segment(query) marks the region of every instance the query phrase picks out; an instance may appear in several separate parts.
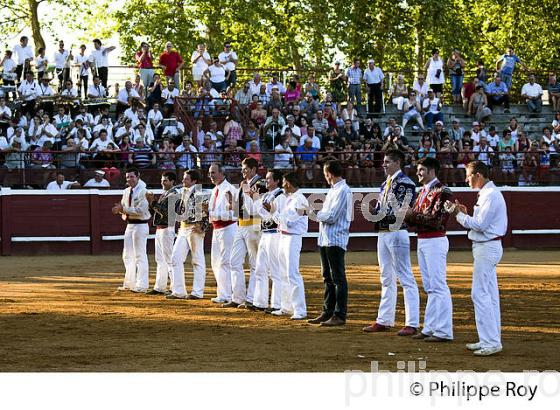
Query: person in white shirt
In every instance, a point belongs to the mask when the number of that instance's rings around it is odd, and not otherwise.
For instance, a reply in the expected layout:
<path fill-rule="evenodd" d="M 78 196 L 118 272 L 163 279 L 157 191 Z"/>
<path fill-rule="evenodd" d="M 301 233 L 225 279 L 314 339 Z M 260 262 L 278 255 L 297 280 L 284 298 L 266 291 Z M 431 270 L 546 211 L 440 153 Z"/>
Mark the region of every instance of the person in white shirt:
<path fill-rule="evenodd" d="M 383 107 L 383 83 L 384 75 L 381 69 L 375 66 L 375 61 L 372 59 L 368 61 L 368 68 L 364 71 L 363 78 L 367 85 L 368 103 L 368 113 L 380 113 Z"/>
<path fill-rule="evenodd" d="M 182 144 L 177 147 L 175 151 L 177 154 L 176 167 L 180 169 L 184 169 L 188 170 L 197 167 L 197 151 L 196 146 L 192 145 L 192 141 L 190 137 L 184 136 L 182 140 Z"/>
<path fill-rule="evenodd" d="M 259 73 L 255 73 L 253 77 L 253 80 L 249 81 L 249 91 L 251 96 L 260 94 L 260 89 L 262 85 L 264 85 L 261 80 L 261 76 Z"/>
<path fill-rule="evenodd" d="M 443 115 L 441 112 L 442 104 L 440 99 L 434 95 L 434 91 L 431 87 L 428 91 L 428 97 L 423 100 L 422 108 L 425 113 L 426 125 L 428 128 L 432 128 L 434 123 L 438 121 L 443 121 Z"/>
<path fill-rule="evenodd" d="M 210 55 L 206 50 L 206 46 L 203 44 L 198 44 L 197 49 L 193 52 L 191 57 L 192 69 L 193 80 L 198 83 L 198 87 L 202 86 L 202 82 L 203 74 L 212 62 Z"/>
<path fill-rule="evenodd" d="M 88 93 L 88 98 L 95 99 L 106 98 L 107 96 L 106 89 L 101 83 L 100 77 L 96 75 L 96 76 L 93 77 L 93 84 L 88 87 L 87 95 Z"/>
<path fill-rule="evenodd" d="M 226 81 L 226 70 L 217 57 L 213 58 L 213 64 L 206 69 L 204 73 L 205 78 L 210 81 L 211 87 L 219 93 L 226 90 L 227 86 Z"/>
<path fill-rule="evenodd" d="M 48 184 L 46 188 L 47 190 L 52 191 L 66 190 L 69 189 L 76 188 L 80 187 L 80 184 L 76 181 L 66 181 L 63 173 L 60 172 L 56 174 L 56 179 Z"/>
<path fill-rule="evenodd" d="M 140 123 L 137 127 L 131 140 L 134 144 L 140 139 L 144 141 L 144 144 L 148 145 L 152 145 L 154 141 L 154 136 L 151 130 L 152 129 L 147 128 L 145 123 Z"/>
<path fill-rule="evenodd" d="M 60 94 L 61 96 L 71 98 L 77 98 L 79 93 L 76 87 L 75 88 L 73 82 L 71 79 L 67 79 L 65 83 L 63 89 Z M 78 99 L 73 101 L 75 104 L 79 103 Z"/>
<path fill-rule="evenodd" d="M 3 83 L 4 87 L 4 92 L 6 92 L 6 97 L 8 97 L 8 91 L 11 91 L 14 101 L 16 98 L 16 76 L 17 64 L 12 58 L 12 52 L 7 49 L 3 58 L 0 62 L 0 67 L 3 67 L 2 78 Z M 6 87 L 10 87 L 9 89 Z"/>
<path fill-rule="evenodd" d="M 260 310 L 269 313 L 282 309 L 282 299 L 287 310 L 290 306 L 287 291 L 287 275 L 282 275 L 280 269 L 279 248 L 280 234 L 277 223 L 273 219 L 271 213 L 265 208 L 266 204 L 272 204 L 270 208 L 283 209 L 286 198 L 280 186 L 282 182 L 282 172 L 278 170 L 272 170 L 266 173 L 266 187 L 268 191 L 253 202 L 252 205 L 261 219 L 261 238 L 258 245 L 255 270 L 255 288 L 253 300 L 254 310 Z M 272 281 L 272 290 L 270 294 L 270 305 L 269 301 L 269 277 Z"/>
<path fill-rule="evenodd" d="M 529 77 L 529 82 L 525 84 L 522 88 L 521 93 L 521 97 L 525 99 L 530 113 L 537 113 L 541 112 L 542 108 L 542 98 L 543 90 L 541 86 L 535 82 L 535 77 L 532 73 Z"/>
<path fill-rule="evenodd" d="M 211 181 L 214 186 L 209 201 L 208 208 L 209 220 L 213 227 L 211 254 L 211 264 L 217 284 L 217 297 L 210 299 L 214 303 L 219 303 L 226 304 L 232 301 L 231 261 L 231 254 L 234 240 L 237 230 L 237 219 L 234 215 L 233 204 L 233 199 L 237 191 L 225 178 L 224 171 L 220 163 L 214 163 L 209 168 L 209 176 Z"/>
<path fill-rule="evenodd" d="M 90 67 L 90 56 L 86 55 L 85 51 L 86 47 L 83 43 L 80 47 L 80 52 L 74 58 L 73 65 L 79 69 L 78 92 L 79 96 L 83 92 L 83 97 L 86 98 L 88 89 L 88 83 Z"/>
<path fill-rule="evenodd" d="M 139 185 L 139 171 L 135 168 L 129 168 L 126 173 L 126 179 L 128 186 L 124 191 L 120 203 L 115 204 L 112 210 L 114 215 L 120 214 L 122 218 L 127 224 L 124 236 L 123 259 L 126 271 L 123 286 L 118 288 L 118 290 L 130 290 L 137 293 L 146 293 L 149 285 L 149 269 L 146 248 L 149 231 L 148 223 L 151 216 L 150 214 L 148 201 L 146 197 L 146 187 Z"/>
<path fill-rule="evenodd" d="M 424 98 L 428 97 L 428 92 L 429 88 L 427 82 L 425 82 L 425 77 L 423 74 L 419 74 L 416 81 L 414 82 L 413 86 L 413 90 L 416 91 L 416 99 L 422 106 Z"/>
<path fill-rule="evenodd" d="M 45 141 L 50 141 L 54 145 L 59 137 L 59 132 L 53 124 L 51 123 L 49 115 L 45 113 L 43 116 L 43 123 L 39 126 L 38 133 L 39 138 L 38 143 L 42 146 Z"/>
<path fill-rule="evenodd" d="M 178 221 L 180 226 L 171 254 L 171 261 L 172 279 L 171 294 L 166 298 L 173 299 L 181 299 L 198 300 L 203 299 L 206 275 L 206 263 L 204 253 L 204 237 L 209 224 L 207 212 L 202 212 L 201 205 L 208 202 L 207 196 L 202 191 L 200 183 L 201 175 L 197 170 L 190 169 L 184 172 L 182 181 L 183 187 L 180 193 L 180 198 L 175 207 Z M 189 252 L 192 252 L 193 278 L 192 292 L 187 296 L 184 271 L 184 264 Z"/>
<path fill-rule="evenodd" d="M 90 56 L 90 64 L 94 67 L 96 71 L 96 75 L 98 75 L 104 88 L 107 89 L 108 71 L 109 62 L 108 61 L 108 54 L 116 48 L 115 46 L 103 47 L 101 42 L 98 38 L 93 40 L 94 48 Z"/>
<path fill-rule="evenodd" d="M 29 115 L 34 116 L 37 94 L 39 87 L 38 83 L 33 79 L 33 73 L 30 71 L 26 73 L 25 80 L 20 83 L 18 90 L 19 96 L 23 101 L 21 109 L 24 115 L 31 114 Z"/>
<path fill-rule="evenodd" d="M 477 144 L 479 144 L 481 136 L 482 137 L 486 137 L 487 135 L 485 130 L 481 129 L 480 123 L 478 121 L 474 121 L 472 124 L 473 128 L 471 130 L 471 139 Z"/>
<path fill-rule="evenodd" d="M 295 117 L 292 115 L 288 115 L 286 118 L 287 123 L 282 129 L 281 134 L 284 135 L 287 129 L 291 130 L 292 135 L 299 139 L 301 136 L 301 132 L 300 127 L 298 127 L 295 123 Z"/>
<path fill-rule="evenodd" d="M 158 103 L 154 103 L 153 107 L 148 113 L 148 114 L 147 118 L 150 125 L 150 127 L 154 132 L 156 135 L 158 131 L 162 124 L 163 119 L 163 115 L 159 108 L 160 108 L 160 104 Z"/>
<path fill-rule="evenodd" d="M 162 134 L 162 137 L 168 137 L 172 140 L 175 139 L 180 136 L 184 135 L 185 131 L 185 127 L 183 123 L 181 121 L 177 121 L 173 115 L 169 118 L 176 121 L 174 124 L 170 124 L 165 126 Z"/>
<path fill-rule="evenodd" d="M 5 131 L 9 126 L 9 122 L 11 118 L 12 114 L 12 113 L 11 109 L 7 106 L 5 97 L 0 97 L 0 130 L 4 130 Z"/>
<path fill-rule="evenodd" d="M 227 73 L 226 82 L 226 87 L 235 87 L 237 78 L 236 73 L 236 66 L 238 61 L 238 57 L 235 51 L 232 51 L 231 43 L 229 41 L 224 43 L 224 50 L 218 56 L 219 62 L 223 66 Z"/>
<path fill-rule="evenodd" d="M 508 223 L 506 203 L 503 196 L 499 190 L 489 178 L 489 168 L 479 160 L 468 163 L 466 170 L 466 181 L 472 189 L 479 190 L 477 202 L 474 208 L 473 216 L 468 215 L 467 208 L 456 200 L 454 204 L 447 200 L 444 206 L 447 212 L 456 217 L 458 223 L 469 230 L 468 237 L 473 242 L 472 251 L 474 260 L 473 269 L 472 290 L 471 294 L 474 306 L 475 318 L 479 341 L 465 345 L 467 349 L 473 351 L 475 356 L 489 356 L 502 351 L 501 330 L 500 301 L 496 268 L 502 257 L 503 251 L 501 240 L 506 233 Z"/>
<path fill-rule="evenodd" d="M 175 81 L 171 77 L 168 81 L 167 87 L 164 90 L 163 88 L 161 97 L 164 102 L 164 112 L 166 117 L 168 117 L 173 113 L 175 100 L 179 96 L 180 92 L 179 89 L 175 87 Z"/>
<path fill-rule="evenodd" d="M 305 135 L 299 138 L 299 145 L 302 146 L 309 140 L 311 140 L 311 147 L 320 150 L 321 148 L 321 140 L 315 135 L 313 127 L 309 126 L 308 129 L 308 135 Z"/>
<path fill-rule="evenodd" d="M 309 206 L 307 199 L 299 189 L 298 178 L 296 172 L 291 172 L 283 176 L 283 189 L 286 195 L 285 205 L 280 209 L 273 208 L 273 204 L 262 205 L 273 215 L 273 219 L 278 225 L 281 235 L 279 244 L 280 272 L 287 277 L 287 281 L 289 285 L 290 301 L 289 305 L 271 313 L 276 316 L 282 316 L 292 314 L 291 320 L 303 320 L 307 318 L 304 283 L 299 268 L 303 234 L 307 234 L 308 226 L 308 217 L 306 213 Z"/>
<path fill-rule="evenodd" d="M 49 61 L 45 54 L 45 48 L 42 47 L 38 49 L 38 55 L 35 60 L 35 68 L 36 66 L 38 80 L 40 80 L 44 75 L 48 67 Z"/>
<path fill-rule="evenodd" d="M 73 60 L 73 56 L 70 50 L 64 50 L 64 41 L 60 39 L 59 44 L 59 48 L 54 54 L 55 70 L 59 83 L 58 91 L 60 92 L 63 88 L 66 81 L 70 76 L 70 64 Z"/>
<path fill-rule="evenodd" d="M 120 90 L 117 96 L 117 105 L 116 112 L 117 116 L 122 112 L 124 112 L 134 104 L 140 101 L 140 96 L 137 92 L 132 86 L 132 81 L 126 81 L 124 88 Z"/>
<path fill-rule="evenodd" d="M 108 116 L 103 116 L 101 119 L 101 123 L 94 126 L 92 132 L 94 137 L 97 138 L 101 130 L 105 130 L 107 131 L 108 139 L 113 140 L 113 128 L 111 124 L 110 125 L 110 120 Z M 119 135 L 119 140 L 123 139 L 122 138 L 122 134 L 120 137 Z"/>
<path fill-rule="evenodd" d="M 439 50 L 436 49 L 432 50 L 432 55 L 426 63 L 425 68 L 427 71 L 428 82 L 431 89 L 434 90 L 435 94 L 438 99 L 440 98 L 443 91 L 443 84 L 445 83 L 444 68 L 443 62 L 439 54 Z"/>
<path fill-rule="evenodd" d="M 21 78 L 26 76 L 27 73 L 31 71 L 30 64 L 34 57 L 33 49 L 28 44 L 29 41 L 27 36 L 21 36 L 19 44 L 15 45 L 12 51 L 14 55 L 17 64 L 16 73 L 16 80 L 19 85 Z"/>
<path fill-rule="evenodd" d="M 494 150 L 488 145 L 487 140 L 485 136 L 480 136 L 479 144 L 475 146 L 472 150 L 478 160 L 484 163 L 485 165 L 490 166 L 492 162 L 493 154 Z"/>
<path fill-rule="evenodd" d="M 289 144 L 291 139 L 291 134 L 289 130 L 284 135 L 282 142 L 275 146 L 274 165 L 274 169 L 293 169 L 293 153 L 291 148 Z"/>
<path fill-rule="evenodd" d="M 266 88 L 266 94 L 270 96 L 273 88 L 277 88 L 279 93 L 283 96 L 287 90 L 282 82 L 278 81 L 278 74 L 274 73 L 273 72 L 271 80 L 267 83 Z"/>
<path fill-rule="evenodd" d="M 94 174 L 94 177 L 88 180 L 83 186 L 87 188 L 108 188 L 110 187 L 110 183 L 104 178 L 105 172 L 101 170 L 96 170 Z"/>

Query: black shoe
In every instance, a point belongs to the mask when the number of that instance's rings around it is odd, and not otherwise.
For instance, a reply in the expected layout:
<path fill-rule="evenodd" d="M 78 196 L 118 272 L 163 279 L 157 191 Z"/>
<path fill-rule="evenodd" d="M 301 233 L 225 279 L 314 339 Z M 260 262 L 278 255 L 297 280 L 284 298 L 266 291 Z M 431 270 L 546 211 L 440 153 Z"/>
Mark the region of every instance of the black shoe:
<path fill-rule="evenodd" d="M 232 302 L 225 303 L 220 306 L 223 308 L 236 308 L 240 305 L 238 303 L 231 301 Z"/>
<path fill-rule="evenodd" d="M 275 308 L 269 307 L 270 308 L 265 308 L 263 311 L 265 312 L 263 313 L 270 314 L 274 311 L 279 310 L 279 308 Z"/>
<path fill-rule="evenodd" d="M 147 295 L 166 295 L 167 292 L 163 292 L 153 289 L 151 289 L 151 290 L 147 292 Z"/>
<path fill-rule="evenodd" d="M 187 296 L 187 300 L 201 300 L 204 298 L 200 297 L 194 295 L 190 294 Z"/>
<path fill-rule="evenodd" d="M 323 312 L 322 314 L 317 317 L 313 319 L 309 319 L 307 322 L 311 324 L 321 324 L 321 323 L 329 321 L 333 316 Z"/>

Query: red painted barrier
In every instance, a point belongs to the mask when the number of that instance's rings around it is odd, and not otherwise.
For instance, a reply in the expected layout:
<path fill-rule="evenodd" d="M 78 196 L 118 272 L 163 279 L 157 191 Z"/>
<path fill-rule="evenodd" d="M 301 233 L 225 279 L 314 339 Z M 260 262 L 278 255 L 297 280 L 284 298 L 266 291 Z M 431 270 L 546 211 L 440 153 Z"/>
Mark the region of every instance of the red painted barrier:
<path fill-rule="evenodd" d="M 125 223 L 111 212 L 112 205 L 120 200 L 121 191 L 73 190 L 56 193 L 39 191 L 2 189 L 0 195 L 0 250 L 2 255 L 31 254 L 96 254 L 121 252 Z M 532 249 L 560 247 L 560 188 L 555 187 L 539 188 L 534 187 L 512 188 L 506 187 L 502 190 L 508 206 L 509 226 L 504 242 L 505 247 Z M 376 236 L 372 230 L 372 223 L 365 220 L 359 204 L 355 203 L 355 219 L 351 226 L 350 250 L 372 250 L 376 248 Z M 448 230 L 451 249 L 465 249 L 471 247 L 463 228 L 452 218 Z M 476 199 L 476 194 L 468 188 L 453 189 L 457 198 L 471 209 Z M 317 223 L 310 221 L 309 234 L 304 240 L 304 250 L 316 250 Z M 368 194 L 372 189 L 353 189 L 355 193 Z M 207 252 L 211 239 L 211 232 L 206 237 Z M 324 190 L 303 190 L 308 193 L 327 192 Z M 153 241 L 149 241 L 149 248 L 153 253 Z M 412 246 L 416 242 L 413 235 Z"/>

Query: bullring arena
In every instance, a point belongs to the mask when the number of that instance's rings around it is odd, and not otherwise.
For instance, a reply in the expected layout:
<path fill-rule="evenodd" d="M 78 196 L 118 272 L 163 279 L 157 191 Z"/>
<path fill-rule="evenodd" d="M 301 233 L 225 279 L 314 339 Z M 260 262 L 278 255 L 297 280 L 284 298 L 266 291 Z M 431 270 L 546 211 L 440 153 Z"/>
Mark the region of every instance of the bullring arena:
<path fill-rule="evenodd" d="M 374 320 L 380 297 L 379 270 L 375 253 L 375 239 L 370 226 L 358 219 L 352 225 L 347 265 L 349 288 L 348 322 L 345 328 L 324 328 L 243 309 L 221 309 L 208 300 L 217 292 L 208 260 L 207 283 L 204 300 L 167 300 L 163 297 L 115 291 L 122 284 L 123 268 L 120 253 L 124 223 L 109 213 L 119 191 L 53 194 L 38 192 L 1 190 L 2 256 L 0 260 L 0 344 L 6 353 L 0 356 L 0 368 L 4 371 L 103 371 L 314 372 L 369 371 L 372 361 L 378 361 L 380 369 L 396 371 L 398 361 L 425 361 L 427 370 L 494 370 L 511 371 L 560 369 L 560 355 L 557 344 L 560 327 L 560 251 L 556 250 L 560 225 L 557 209 L 558 188 L 505 188 L 504 195 L 508 204 L 510 224 L 504 243 L 504 257 L 498 268 L 501 301 L 504 351 L 494 357 L 475 358 L 463 346 L 476 338 L 473 307 L 470 298 L 472 259 L 465 233 L 454 223 L 449 226 L 451 249 L 448 259 L 448 281 L 453 298 L 455 339 L 453 343 L 433 344 L 396 336 L 396 332 L 405 319 L 400 289 L 396 325 L 392 332 L 365 334 L 360 329 Z M 324 294 L 318 253 L 314 251 L 313 224 L 304 245 L 301 262 L 310 317 L 320 311 Z M 459 188 L 456 195 L 470 207 L 476 194 Z M 150 285 L 154 282 L 155 265 L 152 239 L 149 245 Z M 188 258 L 186 265 L 187 284 L 192 284 L 192 269 Z M 414 251 L 413 268 L 417 281 L 422 284 Z M 421 291 L 421 306 L 425 305 L 425 295 Z M 34 215 L 41 208 L 41 219 Z"/>

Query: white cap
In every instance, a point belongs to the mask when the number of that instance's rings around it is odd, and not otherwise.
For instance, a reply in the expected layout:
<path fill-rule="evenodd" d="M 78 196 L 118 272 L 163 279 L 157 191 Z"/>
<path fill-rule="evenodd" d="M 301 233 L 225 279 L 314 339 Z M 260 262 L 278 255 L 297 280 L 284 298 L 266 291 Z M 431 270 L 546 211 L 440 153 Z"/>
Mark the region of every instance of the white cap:
<path fill-rule="evenodd" d="M 96 170 L 95 173 L 101 176 L 104 176 L 105 175 L 105 171 L 101 170 Z"/>

